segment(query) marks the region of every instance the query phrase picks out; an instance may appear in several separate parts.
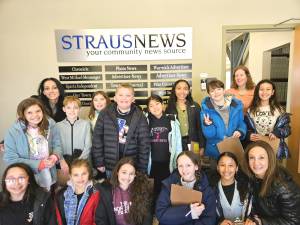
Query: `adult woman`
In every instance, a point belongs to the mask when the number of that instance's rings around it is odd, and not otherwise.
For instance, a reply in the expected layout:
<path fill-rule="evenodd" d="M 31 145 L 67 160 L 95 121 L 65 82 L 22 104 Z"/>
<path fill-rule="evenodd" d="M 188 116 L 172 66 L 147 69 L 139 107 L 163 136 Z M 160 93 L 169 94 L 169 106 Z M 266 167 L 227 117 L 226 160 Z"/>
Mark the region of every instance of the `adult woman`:
<path fill-rule="evenodd" d="M 217 159 L 220 153 L 217 147 L 217 143 L 218 143 L 227 137 L 234 137 L 244 139 L 247 130 L 244 121 L 244 117 L 243 113 L 242 104 L 238 99 L 225 96 L 224 83 L 219 80 L 213 80 L 207 84 L 207 91 L 209 96 L 203 99 L 201 106 L 202 106 L 201 117 L 201 124 L 203 128 L 203 133 L 206 139 L 205 155 Z"/>
<path fill-rule="evenodd" d="M 63 121 L 62 120 L 66 117 L 65 113 L 62 108 L 63 108 L 64 93 L 64 89 L 62 85 L 56 78 L 50 77 L 51 78 L 46 78 L 41 81 L 39 85 L 38 92 L 40 100 L 42 101 L 46 108 L 48 115 L 52 118 L 57 122 Z"/>
<path fill-rule="evenodd" d="M 251 186 L 253 198 L 253 202 L 252 217 L 246 221 L 246 225 L 258 224 L 279 225 L 296 225 L 300 224 L 300 190 L 289 174 L 282 168 L 278 166 L 274 151 L 268 143 L 261 141 L 250 143 L 245 152 L 245 160 L 247 163 L 245 169 L 251 180 Z"/>
<path fill-rule="evenodd" d="M 34 172 L 37 182 L 40 186 L 50 190 L 51 185 L 56 182 L 56 164 L 61 158 L 61 149 L 59 135 L 58 131 L 53 120 L 47 116 L 44 106 L 38 99 L 32 98 L 27 98 L 20 102 L 17 108 L 18 119 L 9 129 L 5 137 L 5 146 L 4 157 L 3 157 L 7 164 L 10 164 L 18 162 L 22 162 L 28 164 Z M 61 160 L 61 164 L 65 164 L 65 160 Z"/>
<path fill-rule="evenodd" d="M 16 163 L 8 166 L 4 172 L 2 182 L 2 186 L 3 192 L 0 193 L 0 225 L 5 225 L 28 224 L 35 225 L 48 224 L 50 225 L 55 224 L 55 213 L 53 209 L 53 203 L 51 199 L 50 193 L 45 191 L 37 185 L 32 171 L 29 166 L 23 163 Z"/>
<path fill-rule="evenodd" d="M 253 81 L 249 70 L 246 66 L 242 65 L 236 67 L 233 72 L 234 76 L 233 77 L 232 86 L 228 91 L 227 89 L 226 94 L 228 94 L 232 95 L 243 102 L 243 109 L 244 113 L 246 113 L 252 101 L 254 92 L 255 85 Z"/>
<path fill-rule="evenodd" d="M 99 192 L 95 188 L 92 179 L 92 170 L 90 166 L 88 161 L 84 159 L 76 159 L 71 163 L 70 170 L 70 179 L 67 184 L 67 187 L 60 190 L 56 197 L 56 213 L 57 217 L 58 225 L 79 225 L 83 224 L 92 225 L 97 225 L 101 223 L 96 222 L 97 212 L 98 214 L 99 196 Z"/>
<path fill-rule="evenodd" d="M 202 154 L 205 142 L 200 124 L 199 120 L 200 106 L 195 102 L 193 100 L 190 90 L 190 84 L 185 80 L 177 80 L 173 85 L 166 110 L 166 114 L 175 114 L 178 119 L 180 123 L 180 128 L 182 139 L 182 149 L 185 150 L 191 149 L 188 146 L 193 142 L 198 142 Z"/>
<path fill-rule="evenodd" d="M 199 157 L 193 151 L 182 151 L 177 158 L 177 162 L 178 170 L 174 171 L 169 177 L 162 182 L 162 189 L 156 204 L 156 216 L 160 225 L 166 224 L 179 225 L 188 225 L 197 224 L 214 225 L 216 221 L 216 200 L 213 192 L 208 183 L 206 175 L 200 171 L 200 166 Z M 182 205 L 172 205 L 170 199 L 171 185 L 174 184 L 179 184 L 189 189 L 193 189 L 202 192 L 202 201 L 190 204 Z"/>
<path fill-rule="evenodd" d="M 152 225 L 151 204 L 151 188 L 146 175 L 140 173 L 137 171 L 133 158 L 125 157 L 118 162 L 113 171 L 110 182 L 107 181 L 96 186 L 100 191 L 99 213 L 97 216 L 97 224 L 106 225 Z"/>
<path fill-rule="evenodd" d="M 239 165 L 236 157 L 233 153 L 229 152 L 223 152 L 219 157 L 217 161 L 217 170 L 220 178 L 216 186 L 217 209 L 218 223 L 221 225 L 232 225 L 238 221 L 243 221 L 249 213 L 251 209 L 247 193 L 248 187 L 248 181 L 244 175 L 239 169 Z"/>

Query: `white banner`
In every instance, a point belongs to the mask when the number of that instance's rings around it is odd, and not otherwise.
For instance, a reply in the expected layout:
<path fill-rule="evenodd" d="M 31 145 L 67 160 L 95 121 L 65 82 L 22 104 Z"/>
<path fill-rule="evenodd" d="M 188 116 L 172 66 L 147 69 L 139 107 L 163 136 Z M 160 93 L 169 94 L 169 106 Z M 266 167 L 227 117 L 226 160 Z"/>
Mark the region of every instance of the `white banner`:
<path fill-rule="evenodd" d="M 178 27 L 176 28 L 152 28 L 130 29 L 95 29 L 73 30 L 55 30 L 56 45 L 57 53 L 57 58 L 59 62 L 95 61 L 119 61 L 152 60 L 165 60 L 188 59 L 192 59 L 192 27 Z"/>

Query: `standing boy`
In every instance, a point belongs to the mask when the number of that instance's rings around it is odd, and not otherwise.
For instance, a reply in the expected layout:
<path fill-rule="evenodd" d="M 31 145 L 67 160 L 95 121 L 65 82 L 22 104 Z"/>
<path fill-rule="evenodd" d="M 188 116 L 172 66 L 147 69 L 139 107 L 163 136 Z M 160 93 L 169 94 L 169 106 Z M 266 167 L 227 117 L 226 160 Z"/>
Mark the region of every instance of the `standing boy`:
<path fill-rule="evenodd" d="M 62 153 L 65 160 L 69 165 L 75 158 L 88 159 L 89 157 L 92 143 L 91 142 L 91 129 L 90 122 L 86 120 L 79 119 L 79 114 L 81 103 L 78 97 L 74 96 L 66 96 L 63 102 L 63 110 L 66 114 L 66 118 L 62 121 L 56 124 L 59 130 L 62 148 Z M 61 161 L 60 165 L 64 173 L 67 173 L 69 168 L 67 164 Z"/>
<path fill-rule="evenodd" d="M 128 84 L 122 84 L 117 87 L 114 99 L 115 102 L 106 107 L 99 115 L 94 129 L 92 145 L 92 157 L 95 168 L 102 172 L 106 171 L 106 174 L 110 177 L 111 172 L 116 164 L 122 157 L 129 156 L 135 159 L 138 169 L 143 172 L 147 171 L 148 160 L 150 149 L 150 142 L 149 129 L 147 121 L 141 110 L 134 104 L 134 90 L 132 86 Z"/>

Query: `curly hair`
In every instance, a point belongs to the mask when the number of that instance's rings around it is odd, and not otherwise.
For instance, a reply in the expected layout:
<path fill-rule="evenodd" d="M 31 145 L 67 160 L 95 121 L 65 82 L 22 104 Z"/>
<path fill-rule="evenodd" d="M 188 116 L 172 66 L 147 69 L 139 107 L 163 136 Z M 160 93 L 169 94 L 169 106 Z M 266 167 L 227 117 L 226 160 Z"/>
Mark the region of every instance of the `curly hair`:
<path fill-rule="evenodd" d="M 123 165 L 128 164 L 132 165 L 135 169 L 135 177 L 129 188 L 131 205 L 130 207 L 128 216 L 126 218 L 126 223 L 138 225 L 142 224 L 148 212 L 151 208 L 152 200 L 152 188 L 148 179 L 146 175 L 136 170 L 136 166 L 134 160 L 130 157 L 124 157 L 117 163 L 112 173 L 112 176 L 110 182 L 112 185 L 113 189 L 117 188 L 119 185 L 118 177 L 118 173 L 120 169 Z"/>

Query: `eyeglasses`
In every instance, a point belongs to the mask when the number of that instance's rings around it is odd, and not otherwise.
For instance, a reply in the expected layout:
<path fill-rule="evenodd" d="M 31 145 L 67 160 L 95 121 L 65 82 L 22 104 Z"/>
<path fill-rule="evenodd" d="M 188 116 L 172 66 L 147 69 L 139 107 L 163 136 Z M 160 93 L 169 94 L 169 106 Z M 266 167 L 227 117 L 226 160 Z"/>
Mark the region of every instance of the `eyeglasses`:
<path fill-rule="evenodd" d="M 7 186 L 8 185 L 14 185 L 18 182 L 20 184 L 24 184 L 27 178 L 28 177 L 19 177 L 17 178 L 7 178 L 4 180 Z"/>

